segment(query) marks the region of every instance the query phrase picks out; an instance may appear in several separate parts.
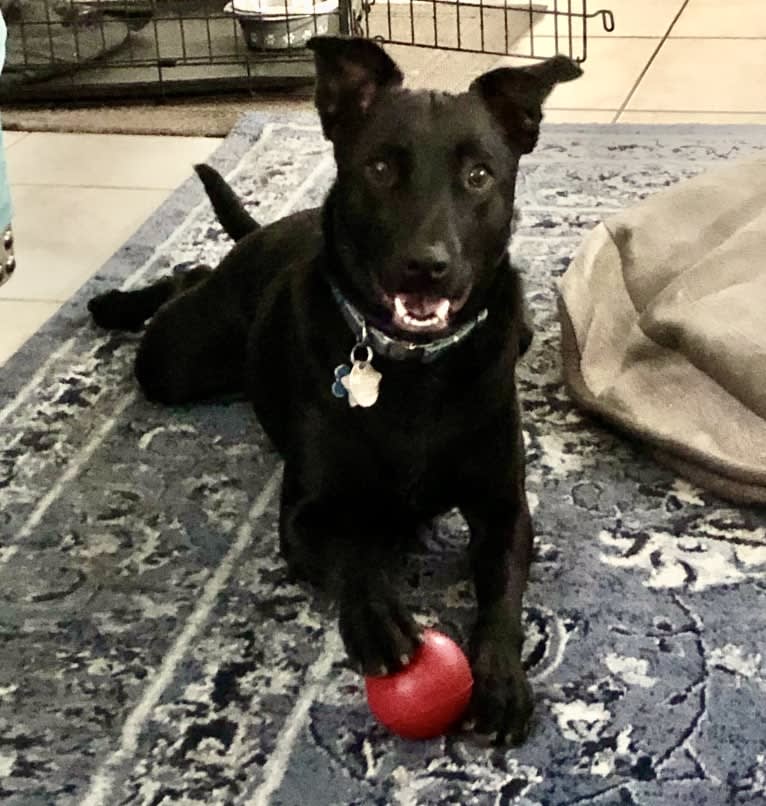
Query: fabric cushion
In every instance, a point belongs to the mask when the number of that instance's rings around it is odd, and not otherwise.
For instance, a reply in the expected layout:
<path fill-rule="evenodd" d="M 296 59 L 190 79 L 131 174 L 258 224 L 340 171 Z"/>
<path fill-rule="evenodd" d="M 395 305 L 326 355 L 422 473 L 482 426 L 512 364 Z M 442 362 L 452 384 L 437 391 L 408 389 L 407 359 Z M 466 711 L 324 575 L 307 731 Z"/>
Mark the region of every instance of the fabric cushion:
<path fill-rule="evenodd" d="M 757 157 L 683 182 L 597 226 L 581 247 L 559 285 L 564 375 L 572 395 L 582 406 L 650 443 L 659 459 L 703 486 L 733 500 L 766 503 L 766 257 L 766 157 Z"/>

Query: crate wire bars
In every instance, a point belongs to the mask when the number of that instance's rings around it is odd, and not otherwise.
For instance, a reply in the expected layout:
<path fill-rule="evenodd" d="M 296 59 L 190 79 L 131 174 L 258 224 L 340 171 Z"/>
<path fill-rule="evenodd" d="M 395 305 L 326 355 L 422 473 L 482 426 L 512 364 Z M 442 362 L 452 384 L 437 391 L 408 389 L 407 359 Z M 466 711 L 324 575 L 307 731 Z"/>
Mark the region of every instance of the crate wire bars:
<path fill-rule="evenodd" d="M 6 71 L 0 78 L 0 103 L 61 100 L 78 101 L 100 98 L 162 98 L 170 95 L 285 88 L 312 83 L 313 63 L 303 44 L 313 34 L 334 33 L 362 35 L 392 44 L 539 59 L 563 52 L 581 63 L 587 58 L 588 23 L 597 18 L 606 32 L 614 30 L 614 20 L 609 10 L 588 11 L 587 0 L 228 0 L 0 0 L 9 31 Z"/>

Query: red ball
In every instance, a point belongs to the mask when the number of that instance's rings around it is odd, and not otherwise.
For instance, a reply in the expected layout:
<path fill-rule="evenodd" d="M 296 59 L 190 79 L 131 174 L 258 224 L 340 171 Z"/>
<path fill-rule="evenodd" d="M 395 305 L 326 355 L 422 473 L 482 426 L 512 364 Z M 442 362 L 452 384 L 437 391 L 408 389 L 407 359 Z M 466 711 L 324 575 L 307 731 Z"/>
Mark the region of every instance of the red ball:
<path fill-rule="evenodd" d="M 473 682 L 470 666 L 460 647 L 446 635 L 433 630 L 425 630 L 422 642 L 408 666 L 389 677 L 365 677 L 367 697 L 370 708 L 377 720 L 394 733 L 406 739 L 428 739 L 444 734 L 465 712 L 471 697 Z"/>

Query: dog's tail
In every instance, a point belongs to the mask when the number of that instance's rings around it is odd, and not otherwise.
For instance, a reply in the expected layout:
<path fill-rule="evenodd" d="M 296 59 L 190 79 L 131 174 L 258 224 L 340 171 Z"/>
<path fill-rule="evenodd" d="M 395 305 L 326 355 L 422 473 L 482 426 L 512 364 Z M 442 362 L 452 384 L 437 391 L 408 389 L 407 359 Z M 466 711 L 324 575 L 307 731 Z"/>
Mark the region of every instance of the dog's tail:
<path fill-rule="evenodd" d="M 203 163 L 193 166 L 203 185 L 218 218 L 226 233 L 235 241 L 239 241 L 251 232 L 257 230 L 260 226 L 247 211 L 240 200 L 230 186 L 216 170 Z"/>

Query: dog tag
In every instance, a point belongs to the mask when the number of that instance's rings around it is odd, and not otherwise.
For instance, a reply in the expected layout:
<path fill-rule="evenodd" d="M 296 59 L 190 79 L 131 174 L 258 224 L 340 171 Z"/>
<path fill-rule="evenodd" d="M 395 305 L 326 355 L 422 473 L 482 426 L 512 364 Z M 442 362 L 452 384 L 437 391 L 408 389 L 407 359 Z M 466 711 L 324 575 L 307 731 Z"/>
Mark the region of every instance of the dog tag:
<path fill-rule="evenodd" d="M 347 391 L 349 404 L 352 408 L 357 406 L 365 408 L 370 407 L 376 403 L 379 395 L 379 388 L 382 375 L 372 365 L 369 361 L 354 361 L 350 373 L 341 377 L 340 382 Z"/>
<path fill-rule="evenodd" d="M 342 383 L 342 379 L 350 374 L 352 368 L 344 364 L 336 367 L 334 371 L 334 382 L 332 386 L 332 394 L 338 398 L 344 398 L 348 396 L 348 391 Z"/>

